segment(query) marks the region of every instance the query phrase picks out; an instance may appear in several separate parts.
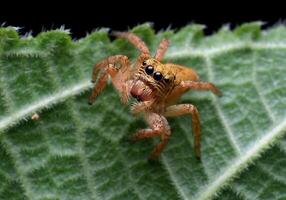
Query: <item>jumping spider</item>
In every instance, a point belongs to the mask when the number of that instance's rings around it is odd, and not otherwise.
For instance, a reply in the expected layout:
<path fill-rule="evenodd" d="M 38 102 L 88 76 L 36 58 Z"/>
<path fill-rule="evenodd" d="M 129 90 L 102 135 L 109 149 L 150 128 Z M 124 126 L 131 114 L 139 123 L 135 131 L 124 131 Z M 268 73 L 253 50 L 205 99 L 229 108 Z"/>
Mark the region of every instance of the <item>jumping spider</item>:
<path fill-rule="evenodd" d="M 166 52 L 169 42 L 167 39 L 163 39 L 160 43 L 154 57 L 151 57 L 149 50 L 145 43 L 137 36 L 130 32 L 112 32 L 111 35 L 126 39 L 136 47 L 141 53 L 132 67 L 131 63 L 127 57 L 123 55 L 117 55 L 111 56 L 97 63 L 93 69 L 92 78 L 92 83 L 96 82 L 89 100 L 89 104 L 93 103 L 98 95 L 104 88 L 109 77 L 110 77 L 114 86 L 121 95 L 121 101 L 125 104 L 128 102 L 130 95 L 138 100 L 131 107 L 132 114 L 143 113 L 144 117 L 150 128 L 138 130 L 134 136 L 133 134 L 132 140 L 135 141 L 156 136 L 161 136 L 161 142 L 157 144 L 150 155 L 149 159 L 154 159 L 158 157 L 166 145 L 171 134 L 171 130 L 166 117 L 173 117 L 188 114 L 192 116 L 192 127 L 194 134 L 194 148 L 196 157 L 200 159 L 200 140 L 201 135 L 199 114 L 197 108 L 191 104 L 182 104 L 174 105 L 177 100 L 186 92 L 190 89 L 201 90 L 210 90 L 215 94 L 220 94 L 220 90 L 211 83 L 207 82 L 199 82 L 199 77 L 193 69 L 175 64 L 169 63 L 164 64 L 160 62 Z"/>

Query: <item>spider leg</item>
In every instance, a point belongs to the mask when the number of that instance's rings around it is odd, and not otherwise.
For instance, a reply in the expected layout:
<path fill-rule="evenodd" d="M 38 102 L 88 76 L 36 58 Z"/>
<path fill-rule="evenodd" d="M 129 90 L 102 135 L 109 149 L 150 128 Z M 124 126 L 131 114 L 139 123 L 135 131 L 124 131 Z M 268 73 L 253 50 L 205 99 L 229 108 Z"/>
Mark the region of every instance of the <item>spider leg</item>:
<path fill-rule="evenodd" d="M 180 85 L 181 88 L 182 86 L 182 89 L 187 88 L 198 90 L 210 90 L 215 94 L 221 96 L 221 91 L 213 84 L 208 82 L 204 82 L 188 81 L 182 81 Z"/>
<path fill-rule="evenodd" d="M 128 81 L 131 75 L 131 67 L 130 62 L 126 56 L 122 55 L 114 55 L 116 56 L 111 56 L 99 62 L 94 66 L 92 76 L 92 82 L 97 82 L 94 87 L 91 95 L 89 98 L 89 104 L 92 104 L 101 91 L 103 90 L 110 75 L 111 79 L 112 77 L 112 82 L 115 88 L 121 93 L 123 102 L 126 102 L 126 98 L 128 101 L 128 88 L 130 87 L 130 83 Z M 115 66 L 119 63 L 120 63 L 120 67 Z"/>
<path fill-rule="evenodd" d="M 131 110 L 132 114 L 137 114 L 144 111 L 147 111 L 150 107 L 154 101 L 150 100 L 148 101 L 144 101 L 135 103 L 131 105 Z"/>
<path fill-rule="evenodd" d="M 131 43 L 138 49 L 142 52 L 140 53 L 149 54 L 150 54 L 149 50 L 145 43 L 136 35 L 134 33 L 128 32 L 120 32 L 114 31 L 116 32 L 112 32 L 111 35 L 118 37 L 124 38 L 128 40 Z"/>
<path fill-rule="evenodd" d="M 199 114 L 197 109 L 194 105 L 190 104 L 181 104 L 177 105 L 173 105 L 166 108 L 166 112 L 165 110 L 164 116 L 169 117 L 173 117 L 187 114 L 191 114 L 192 118 L 192 127 L 194 134 L 194 146 L 195 154 L 198 159 L 200 159 L 201 153 L 200 154 L 200 149 L 201 143 L 200 145 L 201 136 L 200 123 Z"/>
<path fill-rule="evenodd" d="M 165 38 L 163 39 L 162 39 L 159 45 L 155 55 L 155 59 L 157 59 L 159 61 L 162 59 L 167 49 L 169 44 L 169 40 Z"/>
<path fill-rule="evenodd" d="M 149 160 L 152 160 L 158 157 L 168 142 L 169 138 L 171 134 L 170 128 L 167 121 L 165 117 L 156 113 L 148 113 L 144 116 L 146 121 L 150 127 L 151 128 L 146 129 L 142 129 L 138 131 L 137 132 L 132 138 L 133 141 L 135 141 L 152 137 L 161 135 L 161 142 L 155 146 L 152 152 L 149 157 Z"/>
<path fill-rule="evenodd" d="M 104 88 L 106 84 L 106 82 L 108 78 L 108 74 L 106 72 L 107 70 L 105 69 L 102 74 L 99 78 L 98 82 L 96 84 L 94 87 L 88 101 L 89 106 L 90 105 L 92 105 L 98 95 Z"/>
<path fill-rule="evenodd" d="M 127 104 L 128 100 L 129 102 L 130 91 L 132 87 L 133 83 L 133 80 L 127 80 L 127 82 L 122 83 L 121 97 L 121 101 L 123 104 Z"/>

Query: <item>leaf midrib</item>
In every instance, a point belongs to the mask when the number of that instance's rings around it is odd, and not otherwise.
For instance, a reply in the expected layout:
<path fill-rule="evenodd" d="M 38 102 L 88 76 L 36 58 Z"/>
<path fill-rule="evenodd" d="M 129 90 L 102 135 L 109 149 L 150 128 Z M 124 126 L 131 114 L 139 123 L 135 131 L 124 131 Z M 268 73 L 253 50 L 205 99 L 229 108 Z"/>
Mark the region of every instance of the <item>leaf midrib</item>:
<path fill-rule="evenodd" d="M 0 122 L 0 134 L 4 132 L 6 129 L 11 128 L 16 125 L 22 120 L 25 119 L 30 116 L 34 113 L 39 112 L 46 108 L 50 108 L 51 106 L 56 104 L 62 102 L 68 98 L 79 94 L 84 92 L 92 87 L 90 80 L 86 80 L 79 82 L 79 83 L 67 88 L 63 88 L 57 92 L 52 95 L 47 96 L 43 97 L 39 100 L 32 103 L 20 109 L 16 112 L 9 115 L 3 118 Z"/>
<path fill-rule="evenodd" d="M 268 148 L 280 137 L 281 137 L 286 130 L 286 118 L 272 130 L 267 133 L 252 146 L 242 157 L 238 157 L 231 166 L 226 166 L 223 174 L 214 178 L 213 181 L 209 181 L 210 184 L 205 186 L 199 191 L 197 193 L 196 199 L 208 199 L 217 193 L 220 189 L 231 181 L 235 175 L 243 171 L 248 165 L 252 161 Z M 82 81 L 68 88 L 63 88 L 54 94 L 34 102 L 28 106 L 26 106 L 16 112 L 2 118 L 0 122 L 0 134 L 6 130 L 18 124 L 22 120 L 30 116 L 35 112 L 39 112 L 46 108 L 50 108 L 51 106 L 64 101 L 68 98 L 79 94 L 93 87 L 89 80 L 82 80 Z M 202 57 L 207 58 L 217 54 L 221 54 L 225 52 L 247 48 L 256 49 L 269 49 L 273 48 L 278 49 L 286 49 L 286 44 L 282 43 L 268 43 L 254 42 L 250 43 L 244 42 L 239 42 L 219 47 L 215 47 L 208 49 L 199 49 L 185 48 L 175 52 L 176 53 L 169 53 L 165 58 L 166 60 L 171 58 L 194 57 Z M 178 192 L 183 199 L 188 199 L 188 198 L 181 189 L 174 176 L 166 160 L 163 154 L 163 163 L 165 166 Z M 216 104 L 215 100 L 213 104 Z"/>

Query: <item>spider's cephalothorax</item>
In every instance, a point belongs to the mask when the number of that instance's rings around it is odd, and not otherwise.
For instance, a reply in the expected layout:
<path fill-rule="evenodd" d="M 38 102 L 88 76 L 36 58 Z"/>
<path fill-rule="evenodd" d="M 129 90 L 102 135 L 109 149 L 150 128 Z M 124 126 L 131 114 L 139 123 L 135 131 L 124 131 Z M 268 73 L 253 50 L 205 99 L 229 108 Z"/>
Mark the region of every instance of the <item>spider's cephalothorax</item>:
<path fill-rule="evenodd" d="M 158 103 L 163 103 L 166 97 L 173 89 L 175 85 L 175 76 L 172 72 L 167 70 L 164 65 L 154 58 L 151 58 L 143 61 L 141 66 L 134 76 L 134 81 L 130 91 L 132 96 L 136 98 L 139 101 L 144 101 L 154 99 Z"/>
<path fill-rule="evenodd" d="M 194 136 L 194 146 L 196 158 L 200 158 L 200 123 L 198 111 L 194 105 L 190 104 L 182 104 L 174 105 L 181 95 L 190 89 L 195 89 L 210 90 L 217 95 L 221 92 L 211 83 L 205 82 L 200 82 L 197 74 L 193 69 L 170 63 L 160 63 L 165 53 L 169 43 L 168 39 L 163 39 L 160 44 L 154 57 L 151 57 L 148 48 L 142 40 L 133 33 L 125 32 L 113 32 L 113 35 L 126 39 L 134 45 L 141 53 L 133 67 L 127 57 L 123 55 L 119 55 L 111 56 L 103 60 L 96 64 L 93 70 L 92 81 L 96 83 L 88 102 L 92 104 L 95 99 L 105 86 L 107 80 L 110 76 L 114 87 L 118 90 L 121 95 L 121 101 L 126 104 L 130 96 L 138 100 L 132 105 L 131 109 L 132 113 L 143 113 L 146 121 L 151 128 L 139 130 L 132 138 L 132 140 L 138 140 L 157 136 L 161 136 L 161 141 L 154 149 L 149 158 L 154 159 L 159 155 L 166 145 L 171 134 L 171 130 L 165 117 L 173 117 L 188 114 L 192 115 L 192 125 Z M 120 67 L 116 66 L 120 62 Z"/>

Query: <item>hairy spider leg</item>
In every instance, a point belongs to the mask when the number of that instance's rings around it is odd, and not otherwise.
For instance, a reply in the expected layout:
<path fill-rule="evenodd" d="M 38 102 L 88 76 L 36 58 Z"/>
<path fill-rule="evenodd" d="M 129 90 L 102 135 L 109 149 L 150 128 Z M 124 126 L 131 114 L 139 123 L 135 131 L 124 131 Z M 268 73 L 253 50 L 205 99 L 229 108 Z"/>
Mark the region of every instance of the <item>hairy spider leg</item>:
<path fill-rule="evenodd" d="M 92 78 L 92 82 L 96 82 L 96 81 L 98 77 L 98 80 L 93 89 L 92 92 L 91 96 L 89 98 L 89 104 L 92 104 L 101 91 L 103 90 L 105 86 L 109 76 L 111 76 L 114 87 L 122 94 L 121 98 L 124 103 L 128 97 L 128 92 L 129 84 L 131 84 L 127 81 L 130 77 L 131 73 L 131 66 L 130 62 L 126 56 L 122 55 L 114 55 L 116 56 L 111 56 L 99 62 L 94 66 L 93 71 Z M 120 63 L 120 67 L 115 66 L 119 63 Z"/>
<path fill-rule="evenodd" d="M 156 145 L 153 150 L 149 157 L 149 161 L 157 158 L 167 144 L 171 133 L 170 127 L 165 117 L 156 113 L 146 113 L 145 115 L 145 119 L 148 124 L 151 128 L 143 129 L 142 129 L 136 132 L 131 139 L 135 141 L 152 137 L 157 136 L 161 136 L 161 142 Z"/>
<path fill-rule="evenodd" d="M 164 116 L 169 117 L 174 117 L 182 115 L 191 114 L 192 118 L 192 128 L 194 132 L 194 149 L 197 159 L 200 159 L 201 154 L 200 151 L 201 146 L 200 142 L 201 140 L 201 136 L 200 121 L 199 114 L 197 109 L 194 105 L 190 104 L 180 104 L 178 105 L 174 105 L 167 107 L 165 112 L 164 115 Z"/>
<path fill-rule="evenodd" d="M 198 90 L 210 90 L 215 94 L 221 96 L 221 92 L 218 88 L 214 86 L 214 84 L 207 82 L 203 82 L 187 81 L 182 81 L 180 85 L 182 89 L 187 88 Z"/>
<path fill-rule="evenodd" d="M 167 50 L 169 44 L 169 40 L 165 38 L 163 38 L 160 43 L 158 47 L 155 55 L 155 59 L 158 59 L 156 60 L 161 61 L 165 54 L 165 53 Z"/>
<path fill-rule="evenodd" d="M 133 33 L 129 32 L 120 32 L 114 31 L 116 32 L 112 32 L 111 35 L 118 37 L 127 39 L 127 40 L 131 43 L 142 53 L 146 54 L 150 54 L 149 50 L 144 41 L 140 40 L 142 39 L 138 37 L 138 36 Z"/>

